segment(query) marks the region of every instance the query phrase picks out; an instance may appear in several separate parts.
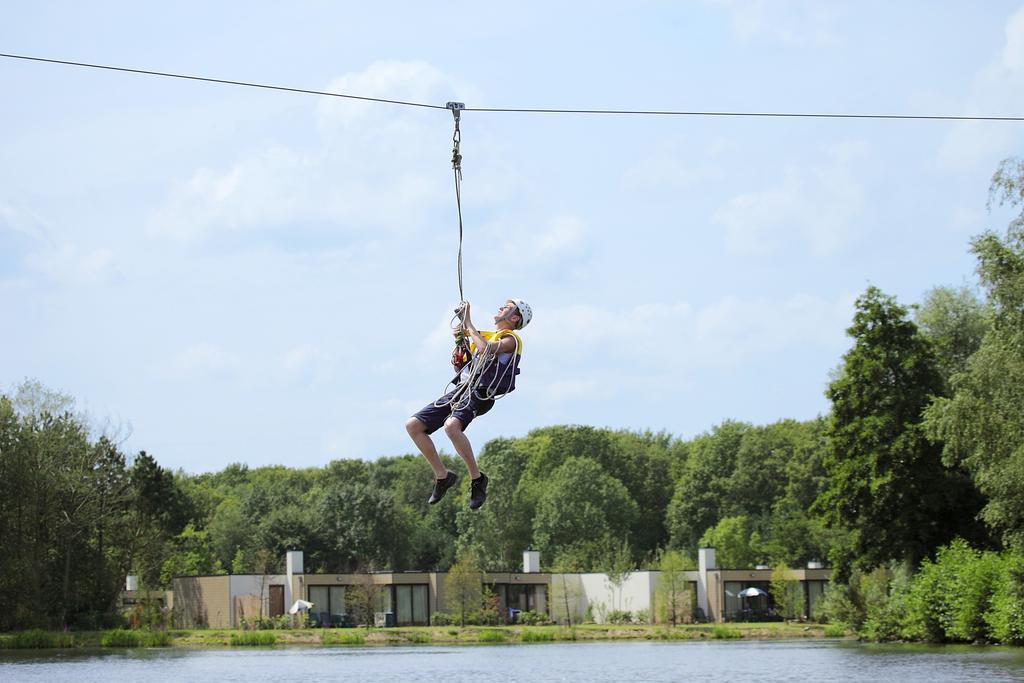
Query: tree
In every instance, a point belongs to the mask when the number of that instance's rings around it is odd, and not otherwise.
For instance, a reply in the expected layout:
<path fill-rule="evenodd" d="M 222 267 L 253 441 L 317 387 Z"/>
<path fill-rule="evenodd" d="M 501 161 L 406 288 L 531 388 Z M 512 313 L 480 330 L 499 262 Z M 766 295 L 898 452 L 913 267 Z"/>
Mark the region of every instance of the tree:
<path fill-rule="evenodd" d="M 1002 163 L 994 176 L 990 190 L 990 203 L 1009 204 L 1020 209 L 1002 237 L 990 230 L 972 240 L 972 251 L 978 260 L 977 270 L 992 310 L 992 326 L 986 333 L 979 349 L 952 378 L 953 397 L 938 399 L 927 412 L 928 434 L 944 443 L 943 457 L 948 464 L 965 466 L 981 491 L 989 499 L 980 515 L 1001 536 L 1004 542 L 1019 549 L 1024 548 L 1024 160 L 1008 159 Z"/>
<path fill-rule="evenodd" d="M 914 319 L 922 335 L 931 342 L 936 358 L 937 367 L 947 386 L 952 376 L 964 370 L 970 356 L 978 350 L 987 331 L 991 325 L 990 312 L 970 288 L 964 286 L 959 288 L 937 287 L 926 293 L 923 301 L 915 310 Z"/>
<path fill-rule="evenodd" d="M 844 356 L 841 370 L 825 392 L 833 405 L 826 433 L 828 439 L 825 457 L 829 485 L 814 504 L 829 526 L 853 530 L 850 547 L 834 550 L 832 559 L 840 580 L 847 579 L 852 561 L 868 569 L 894 559 L 917 563 L 970 525 L 977 511 L 977 495 L 964 473 L 945 469 L 941 461 L 941 446 L 928 441 L 922 429 L 922 412 L 943 387 L 932 348 L 909 319 L 905 308 L 873 286 L 857 299 L 854 320 L 847 332 L 855 344 Z"/>
<path fill-rule="evenodd" d="M 694 563 L 677 550 L 664 550 L 659 553 L 658 562 L 659 575 L 656 586 L 656 599 L 658 620 L 674 626 L 691 620 L 693 616 L 693 604 L 694 598 L 684 571 L 694 567 Z"/>
<path fill-rule="evenodd" d="M 637 506 L 623 485 L 604 471 L 601 466 L 589 458 L 570 457 L 552 473 L 538 496 L 536 513 L 533 523 L 535 545 L 545 557 L 552 558 L 553 562 L 565 561 L 588 571 L 601 564 L 607 551 L 608 539 L 620 539 L 626 536 L 637 514 Z"/>
<path fill-rule="evenodd" d="M 490 479 L 490 488 L 486 506 L 474 512 L 461 505 L 455 515 L 458 533 L 455 538 L 457 552 L 473 551 L 485 569 L 495 571 L 508 571 L 518 566 L 524 549 L 530 546 L 532 533 L 531 522 L 536 504 L 536 498 L 526 485 L 520 486 L 528 457 L 526 451 L 512 439 L 497 439 L 485 444 L 479 459 L 481 469 L 485 471 Z"/>
<path fill-rule="evenodd" d="M 232 567 L 232 572 L 245 573 L 258 572 L 255 563 L 255 557 L 252 551 L 253 539 L 255 530 L 250 518 L 246 516 L 238 499 L 230 495 L 220 503 L 206 526 L 212 547 L 220 564 L 225 567 Z M 246 560 L 241 567 L 233 567 L 233 560 L 240 552 Z"/>
<path fill-rule="evenodd" d="M 337 571 L 351 570 L 364 563 L 394 567 L 394 558 L 404 552 L 404 533 L 400 526 L 401 517 L 397 514 L 391 492 L 378 490 L 367 484 L 356 482 L 332 485 L 320 502 L 317 533 L 326 541 L 326 562 Z"/>
<path fill-rule="evenodd" d="M 14 399 L 0 395 L 0 545 L 5 549 L 0 555 L 0 629 L 74 626 L 99 627 L 108 620 L 123 579 L 125 549 L 119 541 L 122 521 L 129 498 L 125 457 L 109 439 L 90 440 L 88 426 L 82 417 L 71 412 L 73 404 L 67 396 L 50 391 L 37 382 L 28 381 L 18 389 Z"/>
<path fill-rule="evenodd" d="M 568 566 L 560 564 L 552 567 L 552 577 L 550 603 L 551 615 L 553 620 L 564 623 L 571 627 L 574 622 L 580 623 L 583 611 L 580 607 L 581 600 L 585 595 L 580 577 Z"/>
<path fill-rule="evenodd" d="M 619 611 L 623 611 L 622 596 L 623 586 L 635 569 L 629 544 L 627 540 L 622 540 L 621 543 L 616 543 L 612 545 L 605 563 L 607 580 L 613 590 L 613 594 L 617 594 L 615 609 Z"/>
<path fill-rule="evenodd" d="M 459 616 L 459 626 L 465 626 L 467 619 L 481 608 L 483 597 L 483 575 L 479 568 L 479 560 L 473 553 L 468 552 L 461 555 L 449 570 L 444 582 L 446 608 Z"/>
<path fill-rule="evenodd" d="M 375 614 L 381 602 L 383 587 L 375 583 L 371 574 L 363 573 L 358 576 L 356 584 L 345 587 L 345 603 L 352 611 L 357 623 L 362 624 L 368 629 L 375 624 Z"/>
<path fill-rule="evenodd" d="M 760 535 L 754 530 L 749 518 L 744 515 L 724 518 L 701 537 L 700 542 L 701 547 L 712 547 L 716 549 L 716 558 L 719 565 L 724 568 L 735 569 L 752 568 L 761 560 Z"/>
<path fill-rule="evenodd" d="M 674 495 L 667 509 L 666 516 L 672 547 L 694 552 L 702 534 L 708 529 L 715 526 L 721 518 L 731 513 L 729 506 L 734 488 L 731 478 L 736 468 L 736 460 L 744 434 L 751 428 L 748 424 L 727 420 L 714 428 L 710 433 L 701 435 L 690 444 L 687 459 L 676 483 Z"/>
<path fill-rule="evenodd" d="M 267 616 L 269 616 L 269 597 L 267 594 L 267 586 L 270 580 L 270 576 L 279 570 L 279 558 L 270 550 L 266 548 L 262 548 L 256 551 L 254 559 L 255 569 L 259 577 L 260 592 L 259 596 L 260 610 L 260 618 L 264 618 L 264 608 L 267 607 Z"/>
<path fill-rule="evenodd" d="M 779 564 L 773 570 L 770 585 L 770 592 L 775 604 L 781 613 L 784 619 L 793 619 L 801 616 L 803 604 L 803 592 L 799 581 L 793 575 L 793 571 L 784 564 Z"/>

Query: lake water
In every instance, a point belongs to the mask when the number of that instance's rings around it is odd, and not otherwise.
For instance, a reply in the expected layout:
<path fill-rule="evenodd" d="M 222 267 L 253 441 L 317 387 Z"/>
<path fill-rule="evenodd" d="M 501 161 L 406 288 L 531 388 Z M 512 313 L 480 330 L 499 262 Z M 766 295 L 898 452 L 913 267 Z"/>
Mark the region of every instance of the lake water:
<path fill-rule="evenodd" d="M 1024 681 L 1024 650 L 1008 648 L 895 646 L 818 640 L 814 641 L 603 642 L 476 646 L 401 646 L 203 650 L 163 649 L 79 652 L 27 651 L 0 651 L 0 681 L 74 681 L 78 683 L 117 681 L 214 681 L 218 683 L 268 681 L 286 681 L 298 683 L 337 681 L 461 683 L 486 683 L 491 681 L 646 682 L 708 680 L 723 681 L 930 681 Z"/>

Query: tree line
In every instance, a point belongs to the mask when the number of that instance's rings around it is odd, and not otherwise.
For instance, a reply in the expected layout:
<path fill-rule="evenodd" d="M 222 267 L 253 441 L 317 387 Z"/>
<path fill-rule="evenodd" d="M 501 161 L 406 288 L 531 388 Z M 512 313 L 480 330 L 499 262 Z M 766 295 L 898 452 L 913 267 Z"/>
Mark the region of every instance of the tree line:
<path fill-rule="evenodd" d="M 483 447 L 478 461 L 491 480 L 489 502 L 475 514 L 465 508 L 466 490 L 431 507 L 425 503 L 432 472 L 419 455 L 338 461 L 307 468 L 229 466 L 215 473 L 171 472 L 146 453 L 125 454 L 113 439 L 94 435 L 69 398 L 30 381 L 0 399 L 0 542 L 0 628 L 78 626 L 110 621 L 125 574 L 138 574 L 144 586 L 167 588 L 175 575 L 278 572 L 286 549 L 304 549 L 308 572 L 447 570 L 461 557 L 474 556 L 481 570 L 515 570 L 528 546 L 540 550 L 545 570 L 588 571 L 657 566 L 668 550 L 679 554 L 681 566 L 690 566 L 698 546 L 713 545 L 722 567 L 801 566 L 811 560 L 825 560 L 835 569 L 828 616 L 858 627 L 871 622 L 861 588 L 865 576 L 886 577 L 884 596 L 916 580 L 953 548 L 1017 558 L 1024 543 L 1024 188 L 1024 161 L 1006 160 L 994 175 L 990 200 L 1021 211 L 1005 231 L 989 231 L 971 240 L 981 289 L 936 287 L 911 306 L 871 286 L 858 298 L 848 334 L 852 342 L 826 385 L 831 411 L 812 420 L 756 425 L 728 420 L 693 438 L 572 425 L 541 427 L 522 437 L 494 439 Z M 988 582 L 1024 594 L 1024 577 Z"/>

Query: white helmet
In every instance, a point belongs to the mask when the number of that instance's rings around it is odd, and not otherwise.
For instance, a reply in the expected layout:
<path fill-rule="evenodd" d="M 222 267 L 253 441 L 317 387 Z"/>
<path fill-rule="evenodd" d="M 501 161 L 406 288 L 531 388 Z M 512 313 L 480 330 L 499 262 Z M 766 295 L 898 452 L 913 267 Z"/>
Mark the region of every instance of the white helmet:
<path fill-rule="evenodd" d="M 520 315 L 521 320 L 517 326 L 517 329 L 523 329 L 532 320 L 532 308 L 522 299 L 511 298 L 508 301 L 516 305 Z"/>

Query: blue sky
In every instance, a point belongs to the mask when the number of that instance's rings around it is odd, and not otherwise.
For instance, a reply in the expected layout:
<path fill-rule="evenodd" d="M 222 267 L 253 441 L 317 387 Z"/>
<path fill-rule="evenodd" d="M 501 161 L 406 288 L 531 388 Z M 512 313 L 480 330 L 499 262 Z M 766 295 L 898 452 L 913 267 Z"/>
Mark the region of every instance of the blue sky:
<path fill-rule="evenodd" d="M 27 376 L 74 396 L 97 424 L 128 437 L 124 448 L 148 450 L 164 465 L 198 473 L 236 462 L 300 466 L 413 452 L 402 425 L 406 417 L 440 392 L 449 377 L 448 313 L 457 300 L 457 227 L 449 156 L 452 120 L 449 113 L 0 59 L 0 315 L 4 322 L 0 390 L 11 391 Z M 482 322 L 509 295 L 527 299 L 533 307 L 518 390 L 468 430 L 474 444 L 552 424 L 574 423 L 693 436 L 724 420 L 808 419 L 828 409 L 822 390 L 845 349 L 853 299 L 871 283 L 911 304 L 933 286 L 974 283 L 969 237 L 1007 222 L 985 208 L 988 180 L 1000 159 L 1021 153 L 1024 124 L 490 114 L 469 112 L 463 122 L 466 293 Z M 440 104 L 455 99 L 472 106 L 1003 115 L 1024 115 L 1024 6 L 1019 2 L 829 2 L 697 0 L 692 2 L 536 3 L 483 7 L 478 3 L 240 3 L 16 2 L 5 5 L 0 52 L 149 69 Z"/>

